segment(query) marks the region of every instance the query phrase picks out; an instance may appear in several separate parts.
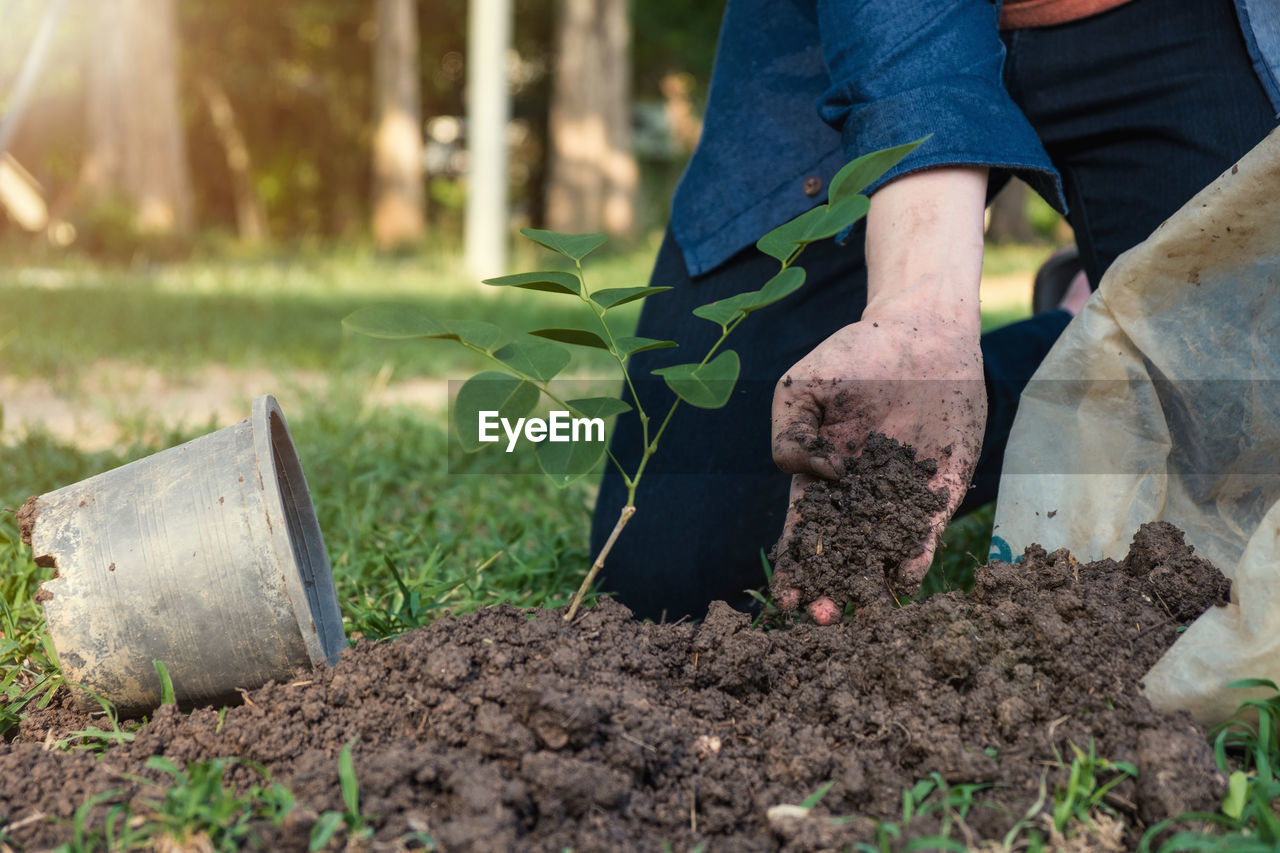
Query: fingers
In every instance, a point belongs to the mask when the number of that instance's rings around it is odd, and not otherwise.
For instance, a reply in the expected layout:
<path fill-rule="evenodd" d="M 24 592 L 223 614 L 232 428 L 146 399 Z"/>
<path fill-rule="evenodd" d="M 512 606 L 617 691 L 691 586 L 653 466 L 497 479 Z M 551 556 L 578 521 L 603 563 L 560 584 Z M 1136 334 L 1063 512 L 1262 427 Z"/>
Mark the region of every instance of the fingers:
<path fill-rule="evenodd" d="M 775 390 L 772 407 L 773 445 L 773 460 L 780 470 L 794 474 L 810 474 L 827 479 L 838 478 L 837 468 L 830 457 L 834 448 L 831 442 L 821 435 L 820 426 L 823 422 L 824 410 L 814 397 L 799 387 L 788 375 L 779 382 Z"/>
<path fill-rule="evenodd" d="M 809 614 L 817 625 L 830 625 L 839 621 L 843 615 L 843 608 L 839 607 L 832 599 L 825 597 L 820 597 L 809 605 Z"/>

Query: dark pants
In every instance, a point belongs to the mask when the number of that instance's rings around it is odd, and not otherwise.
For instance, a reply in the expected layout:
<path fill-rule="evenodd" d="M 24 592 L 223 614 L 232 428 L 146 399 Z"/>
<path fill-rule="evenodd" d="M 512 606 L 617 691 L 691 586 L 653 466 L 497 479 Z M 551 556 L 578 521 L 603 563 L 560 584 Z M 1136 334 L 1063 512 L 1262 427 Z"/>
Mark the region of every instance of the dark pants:
<path fill-rule="evenodd" d="M 1072 227 L 1093 285 L 1118 255 L 1138 242 L 1275 127 L 1274 112 L 1251 68 L 1230 0 L 1135 0 L 1123 7 L 1073 24 L 1009 33 L 1006 85 L 1032 122 L 1064 179 Z M 789 480 L 771 462 L 770 405 L 774 384 L 783 372 L 836 330 L 858 319 L 867 299 L 862 227 L 841 246 L 830 240 L 809 246 L 800 259 L 809 281 L 797 294 L 748 318 L 727 344 L 742 358 L 742 379 L 728 405 L 714 412 L 681 406 L 643 478 L 632 519 L 606 564 L 601 586 L 643 618 L 700 617 L 715 598 L 746 607 L 746 590 L 764 584 L 761 556 L 778 537 L 787 506 Z M 680 340 L 682 348 L 638 354 L 629 365 L 633 376 L 646 377 L 656 367 L 698 359 L 719 334 L 719 327 L 690 315 L 692 308 L 759 286 L 777 270 L 777 262 L 749 248 L 707 275 L 691 280 L 669 234 L 657 259 L 651 283 L 676 288 L 645 303 L 637 335 Z M 982 341 L 990 413 L 978 470 L 962 511 L 992 500 L 1020 392 L 1069 319 L 1055 310 L 986 334 Z M 612 465 L 602 481 L 592 535 L 593 552 L 601 548 L 626 498 L 625 485 Z M 611 448 L 629 472 L 639 459 L 640 424 L 626 416 L 620 419 Z M 637 388 L 646 411 L 660 419 L 671 403 L 663 383 L 650 381 Z"/>

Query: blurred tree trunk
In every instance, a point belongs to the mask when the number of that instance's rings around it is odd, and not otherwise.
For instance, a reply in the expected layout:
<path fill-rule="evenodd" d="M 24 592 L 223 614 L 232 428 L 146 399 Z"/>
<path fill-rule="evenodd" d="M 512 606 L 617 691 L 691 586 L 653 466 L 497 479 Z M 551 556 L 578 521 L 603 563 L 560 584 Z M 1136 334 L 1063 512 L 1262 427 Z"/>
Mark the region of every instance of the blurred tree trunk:
<path fill-rule="evenodd" d="M 246 243 L 259 243 L 269 238 L 266 213 L 253 181 L 250 153 L 229 98 L 224 88 L 212 76 L 202 75 L 199 80 L 199 87 L 209 112 L 212 125 L 224 152 L 230 176 L 239 238 Z"/>
<path fill-rule="evenodd" d="M 986 238 L 992 243 L 1027 243 L 1035 241 L 1036 235 L 1026 214 L 1028 186 L 1020 180 L 1012 179 L 1000 192 L 993 201 L 990 207 L 990 215 Z"/>
<path fill-rule="evenodd" d="M 619 236 L 630 234 L 635 227 L 638 172 L 632 149 L 629 0 L 562 0 L 560 7 L 558 46 L 549 122 L 551 164 L 547 193 L 546 222 L 551 229 L 570 232 L 600 231 Z"/>
<path fill-rule="evenodd" d="M 422 158 L 423 146 L 419 71 L 420 67 L 416 0 L 377 0 L 377 34 L 374 52 L 375 130 L 373 145 L 373 229 L 376 246 L 383 250 L 420 239 L 425 231 L 423 211 L 424 189 Z"/>
<path fill-rule="evenodd" d="M 93 25 L 86 88 L 87 116 L 87 150 L 81 173 L 81 186 L 93 202 L 120 199 L 134 207 L 136 228 L 144 232 L 163 234 L 188 234 L 193 226 L 193 197 L 178 95 L 178 46 L 174 0 L 98 0 L 92 4 Z"/>

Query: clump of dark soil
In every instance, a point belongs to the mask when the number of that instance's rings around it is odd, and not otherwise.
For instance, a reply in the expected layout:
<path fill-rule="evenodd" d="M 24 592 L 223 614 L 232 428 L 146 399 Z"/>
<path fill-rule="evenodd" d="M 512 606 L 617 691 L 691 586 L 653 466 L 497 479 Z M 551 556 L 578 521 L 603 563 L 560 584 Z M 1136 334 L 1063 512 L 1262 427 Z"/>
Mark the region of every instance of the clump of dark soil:
<path fill-rule="evenodd" d="M 36 503 L 38 498 L 32 495 L 16 513 L 16 520 L 22 542 L 27 545 L 31 546 L 31 537 L 38 515 Z"/>
<path fill-rule="evenodd" d="M 823 596 L 857 607 L 892 598 L 891 586 L 902 563 L 920 555 L 937 514 L 945 508 L 945 493 L 930 488 L 930 480 L 937 472 L 937 460 L 916 460 L 916 450 L 882 434 L 871 433 L 860 456 L 844 458 L 845 473 L 836 481 L 818 481 L 809 486 L 794 507 L 799 517 L 787 541 L 779 543 L 772 556 L 775 566 L 775 586 L 798 590 L 800 602 L 809 602 Z"/>
<path fill-rule="evenodd" d="M 936 772 L 951 783 L 989 783 L 956 837 L 998 838 L 1035 804 L 1043 782 L 1051 793 L 1066 776 L 1056 756 L 1072 757 L 1071 744 L 1138 767 L 1141 776 L 1114 789 L 1113 805 L 1133 828 L 1188 809 L 1214 809 L 1224 787 L 1203 732 L 1186 714 L 1157 714 L 1138 691 L 1138 682 L 1193 615 L 1221 601 L 1225 586 L 1215 568 L 1196 558 L 1169 525 L 1150 525 L 1138 536 L 1128 560 L 1080 564 L 1066 552 L 1031 548 L 1018 564 L 994 563 L 978 571 L 974 593 L 941 595 L 900 608 L 883 601 L 861 608 L 854 623 L 764 633 L 743 614 L 717 603 L 702 624 L 637 623 L 622 606 L 606 601 L 567 625 L 558 611 L 521 612 L 506 606 L 442 621 L 388 643 L 361 642 L 333 666 L 249 693 L 243 706 L 183 715 L 169 706 L 103 757 L 46 750 L 41 744 L 72 729 L 102 724 L 63 707 L 30 715 L 17 741 L 0 748 L 0 814 L 8 818 L 8 842 L 35 849 L 70 839 L 72 812 L 93 793 L 117 789 L 90 817 L 99 821 L 110 803 L 156 796 L 128 774 L 146 774 L 146 757 L 161 753 L 180 763 L 229 754 L 260 763 L 296 793 L 299 803 L 285 828 L 263 827 L 265 849 L 302 850 L 317 812 L 343 809 L 337 774 L 338 753 L 351 738 L 362 803 L 381 843 L 425 832 L 445 850 L 688 850 L 705 842 L 711 851 L 817 850 L 872 837 L 870 821 L 832 822 L 829 817 L 857 815 L 901 821 L 902 789 Z M 808 818 L 769 809 L 799 803 L 828 782 L 831 788 Z M 926 815 L 905 828 L 905 839 L 938 831 L 938 815 Z M 255 777 L 241 767 L 231 777 L 246 787 Z"/>

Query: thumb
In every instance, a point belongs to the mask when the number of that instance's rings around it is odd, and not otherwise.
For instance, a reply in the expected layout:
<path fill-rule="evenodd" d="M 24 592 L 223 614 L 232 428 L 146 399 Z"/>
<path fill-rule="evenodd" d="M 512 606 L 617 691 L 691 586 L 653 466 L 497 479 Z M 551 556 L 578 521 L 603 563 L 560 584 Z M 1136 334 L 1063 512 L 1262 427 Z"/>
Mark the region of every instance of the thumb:
<path fill-rule="evenodd" d="M 827 479 L 838 479 L 838 469 L 830 457 L 835 447 L 818 431 L 823 417 L 822 408 L 810 396 L 791 394 L 782 383 L 788 381 L 789 377 L 780 382 L 775 392 L 772 407 L 772 426 L 773 430 L 772 453 L 774 462 L 781 471 L 798 475 L 811 475 Z M 792 500 L 798 497 L 793 484 Z"/>

